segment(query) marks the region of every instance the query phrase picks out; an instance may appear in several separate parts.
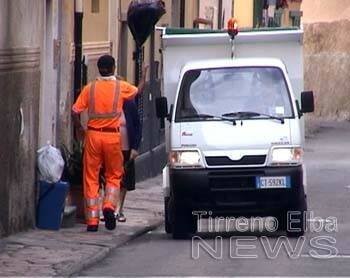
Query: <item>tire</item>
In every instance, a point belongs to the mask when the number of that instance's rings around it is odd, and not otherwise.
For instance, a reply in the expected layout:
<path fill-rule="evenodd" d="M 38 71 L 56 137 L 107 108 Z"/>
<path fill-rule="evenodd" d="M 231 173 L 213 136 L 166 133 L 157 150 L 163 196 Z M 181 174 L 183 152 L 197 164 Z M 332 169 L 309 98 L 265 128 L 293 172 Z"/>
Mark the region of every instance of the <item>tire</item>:
<path fill-rule="evenodd" d="M 164 200 L 164 217 L 165 227 L 165 231 L 167 234 L 171 234 L 172 233 L 172 229 L 170 220 L 170 216 L 169 214 L 170 212 L 169 207 L 170 197 L 165 197 Z"/>
<path fill-rule="evenodd" d="M 171 218 L 169 219 L 171 224 L 172 235 L 173 239 L 186 239 L 189 235 L 190 234 L 195 233 L 197 230 L 197 219 L 192 214 L 191 210 L 187 209 L 182 205 L 181 204 L 176 202 L 172 196 L 169 201 L 169 205 Z"/>
<path fill-rule="evenodd" d="M 284 213 L 278 217 L 279 223 L 281 229 L 285 230 L 288 237 L 299 237 L 304 235 L 306 228 L 306 220 L 305 216 L 307 211 L 307 207 L 306 198 L 304 198 L 302 202 L 294 209 L 289 210 L 295 212 L 292 216 L 293 222 L 294 223 L 288 223 L 289 221 L 289 217 L 287 212 Z"/>

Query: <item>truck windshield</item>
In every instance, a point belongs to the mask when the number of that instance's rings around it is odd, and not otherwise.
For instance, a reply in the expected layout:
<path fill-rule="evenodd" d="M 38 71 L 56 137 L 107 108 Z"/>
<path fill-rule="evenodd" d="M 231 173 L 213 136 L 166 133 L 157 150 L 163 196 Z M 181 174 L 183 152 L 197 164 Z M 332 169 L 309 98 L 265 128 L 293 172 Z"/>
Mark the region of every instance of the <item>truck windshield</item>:
<path fill-rule="evenodd" d="M 244 112 L 255 113 L 255 117 L 249 117 L 249 119 L 255 119 L 273 117 L 277 117 L 281 119 L 286 118 L 294 117 L 289 94 L 285 79 L 282 72 L 279 68 L 269 67 L 244 67 L 240 68 L 227 68 L 194 70 L 188 71 L 184 76 L 179 96 L 175 121 L 196 121 L 219 120 L 222 115 L 245 115 Z"/>

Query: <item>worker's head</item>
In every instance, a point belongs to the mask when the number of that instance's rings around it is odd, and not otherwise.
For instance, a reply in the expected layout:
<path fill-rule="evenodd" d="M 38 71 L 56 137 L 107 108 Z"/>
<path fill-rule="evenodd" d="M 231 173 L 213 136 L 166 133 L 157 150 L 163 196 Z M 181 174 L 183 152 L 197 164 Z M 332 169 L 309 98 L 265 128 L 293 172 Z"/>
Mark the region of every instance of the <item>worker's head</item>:
<path fill-rule="evenodd" d="M 102 55 L 98 60 L 97 64 L 99 72 L 101 75 L 102 76 L 110 76 L 114 75 L 115 69 L 115 59 L 110 55 Z"/>

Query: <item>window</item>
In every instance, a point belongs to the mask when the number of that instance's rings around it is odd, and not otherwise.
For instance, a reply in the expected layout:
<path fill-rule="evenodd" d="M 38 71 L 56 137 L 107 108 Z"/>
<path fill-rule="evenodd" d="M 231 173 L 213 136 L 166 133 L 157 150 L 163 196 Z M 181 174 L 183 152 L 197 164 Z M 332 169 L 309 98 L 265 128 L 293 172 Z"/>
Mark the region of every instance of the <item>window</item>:
<path fill-rule="evenodd" d="M 94 13 L 99 13 L 100 11 L 100 0 L 91 0 L 91 12 Z"/>
<path fill-rule="evenodd" d="M 282 18 L 284 9 L 288 7 L 288 3 L 287 0 L 254 0 L 254 19 L 253 26 L 257 28 L 260 27 L 282 27 Z"/>

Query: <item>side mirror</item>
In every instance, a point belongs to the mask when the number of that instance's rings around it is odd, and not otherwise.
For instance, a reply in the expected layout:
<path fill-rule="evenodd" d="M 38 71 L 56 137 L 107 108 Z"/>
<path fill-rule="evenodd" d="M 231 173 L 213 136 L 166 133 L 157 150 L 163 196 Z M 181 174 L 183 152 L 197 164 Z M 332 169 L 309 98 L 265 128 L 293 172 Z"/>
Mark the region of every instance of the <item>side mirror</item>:
<path fill-rule="evenodd" d="M 159 97 L 155 99 L 156 109 L 156 114 L 157 116 L 160 120 L 160 127 L 162 130 L 165 126 L 165 122 L 164 119 L 168 117 L 168 109 L 167 98 L 165 97 Z"/>
<path fill-rule="evenodd" d="M 167 114 L 167 119 L 170 123 L 171 122 L 171 118 L 173 113 L 174 106 L 172 103 L 170 106 L 170 110 L 168 116 Z"/>
<path fill-rule="evenodd" d="M 309 113 L 314 112 L 314 98 L 313 91 L 306 91 L 301 93 L 301 112 L 304 113 Z"/>
<path fill-rule="evenodd" d="M 168 109 L 167 98 L 165 97 L 159 97 L 155 99 L 156 109 L 156 114 L 158 118 L 163 119 L 167 117 L 168 115 Z"/>

